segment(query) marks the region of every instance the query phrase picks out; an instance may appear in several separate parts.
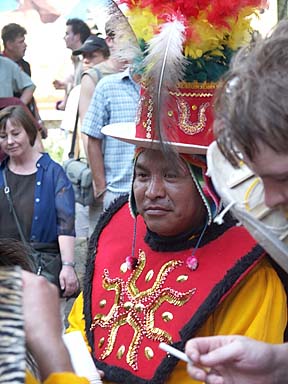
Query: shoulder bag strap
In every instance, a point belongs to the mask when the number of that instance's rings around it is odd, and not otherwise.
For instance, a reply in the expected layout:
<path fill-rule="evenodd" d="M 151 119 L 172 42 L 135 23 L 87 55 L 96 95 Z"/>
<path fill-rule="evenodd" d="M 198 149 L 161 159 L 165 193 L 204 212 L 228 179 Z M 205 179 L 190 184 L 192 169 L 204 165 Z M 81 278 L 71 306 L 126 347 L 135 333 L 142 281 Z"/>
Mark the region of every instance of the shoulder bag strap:
<path fill-rule="evenodd" d="M 7 183 L 6 174 L 6 169 L 5 167 L 2 171 L 3 178 L 4 184 L 4 193 L 7 198 L 10 210 L 13 214 L 16 225 L 21 239 L 24 245 L 28 246 L 27 240 L 26 240 L 24 235 L 19 221 L 15 210 L 13 204 L 10 193 L 10 189 Z"/>
<path fill-rule="evenodd" d="M 71 145 L 70 151 L 68 155 L 69 159 L 74 158 L 75 145 L 77 136 L 77 129 L 79 117 L 79 107 L 77 107 L 77 111 L 75 120 L 73 133 Z"/>

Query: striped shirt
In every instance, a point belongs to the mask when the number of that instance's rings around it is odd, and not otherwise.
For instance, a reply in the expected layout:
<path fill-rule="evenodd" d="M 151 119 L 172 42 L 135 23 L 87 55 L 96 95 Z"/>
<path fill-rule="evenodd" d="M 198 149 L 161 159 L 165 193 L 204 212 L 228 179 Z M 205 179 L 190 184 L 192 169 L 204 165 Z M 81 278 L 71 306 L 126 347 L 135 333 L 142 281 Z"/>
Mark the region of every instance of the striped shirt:
<path fill-rule="evenodd" d="M 140 86 L 132 80 L 128 70 L 116 74 L 112 74 L 101 79 L 96 87 L 90 104 L 82 125 L 81 132 L 87 135 L 102 140 L 102 148 L 104 160 L 104 165 L 107 189 L 112 192 L 119 193 L 129 192 L 132 174 L 132 162 L 135 146 L 107 136 L 104 136 L 101 132 L 102 127 L 109 124 L 116 123 L 134 122 L 138 105 L 140 90 Z"/>

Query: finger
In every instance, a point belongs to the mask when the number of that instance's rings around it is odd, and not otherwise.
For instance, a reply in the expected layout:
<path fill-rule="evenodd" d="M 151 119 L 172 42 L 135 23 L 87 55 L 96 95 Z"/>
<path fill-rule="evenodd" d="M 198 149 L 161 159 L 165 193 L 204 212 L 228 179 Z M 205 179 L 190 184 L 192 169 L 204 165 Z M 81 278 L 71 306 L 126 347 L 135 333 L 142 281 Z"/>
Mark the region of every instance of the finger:
<path fill-rule="evenodd" d="M 221 364 L 226 364 L 235 360 L 241 351 L 242 350 L 241 343 L 237 341 L 230 343 L 222 346 L 200 357 L 200 363 L 209 366 L 215 366 Z"/>
<path fill-rule="evenodd" d="M 205 381 L 207 377 L 205 370 L 195 366 L 196 365 L 188 364 L 187 367 L 187 371 L 190 376 L 194 379 L 200 381 Z"/>
<path fill-rule="evenodd" d="M 202 337 L 198 338 L 190 339 L 186 344 L 185 348 L 185 352 L 188 356 L 192 358 L 193 361 L 197 361 L 199 355 L 206 354 L 215 349 L 220 347 L 222 345 L 217 337 Z"/>
<path fill-rule="evenodd" d="M 207 376 L 205 383 L 208 384 L 225 384 L 225 381 L 223 377 L 215 373 L 209 373 Z"/>

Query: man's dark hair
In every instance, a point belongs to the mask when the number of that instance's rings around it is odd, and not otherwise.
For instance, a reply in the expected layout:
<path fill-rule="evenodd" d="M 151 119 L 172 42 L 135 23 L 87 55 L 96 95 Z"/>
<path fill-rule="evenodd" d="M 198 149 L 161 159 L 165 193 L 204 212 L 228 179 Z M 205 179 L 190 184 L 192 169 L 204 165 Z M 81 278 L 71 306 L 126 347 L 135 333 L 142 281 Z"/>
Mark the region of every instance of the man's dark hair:
<path fill-rule="evenodd" d="M 89 27 L 88 26 L 83 20 L 76 18 L 70 18 L 72 19 L 68 19 L 66 23 L 66 26 L 69 26 L 69 24 L 72 28 L 73 34 L 80 34 L 80 38 L 82 43 L 84 43 L 86 39 L 90 36 L 91 32 Z"/>
<path fill-rule="evenodd" d="M 18 24 L 14 23 L 9 23 L 11 24 L 8 24 L 2 28 L 1 35 L 3 42 L 5 48 L 7 42 L 9 41 L 13 41 L 12 42 L 18 37 L 22 37 L 27 33 L 26 29 Z"/>

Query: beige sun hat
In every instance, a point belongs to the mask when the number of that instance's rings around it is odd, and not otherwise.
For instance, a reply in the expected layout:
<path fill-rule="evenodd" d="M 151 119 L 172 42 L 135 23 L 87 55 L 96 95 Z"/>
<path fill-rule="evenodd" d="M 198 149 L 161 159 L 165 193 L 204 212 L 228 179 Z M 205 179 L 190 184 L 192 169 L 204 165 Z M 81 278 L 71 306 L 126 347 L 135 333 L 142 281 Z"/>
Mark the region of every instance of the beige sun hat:
<path fill-rule="evenodd" d="M 222 154 L 215 140 L 208 148 L 207 155 L 208 175 L 212 178 L 213 184 L 223 203 L 225 209 L 213 220 L 220 222 L 224 219 L 225 213 L 229 210 L 247 229 L 251 234 L 278 264 L 288 273 L 288 226 L 287 213 L 280 209 L 272 209 L 266 206 L 264 200 L 264 189 L 260 178 L 255 175 L 245 164 L 241 162 L 238 168 L 234 168 Z"/>

